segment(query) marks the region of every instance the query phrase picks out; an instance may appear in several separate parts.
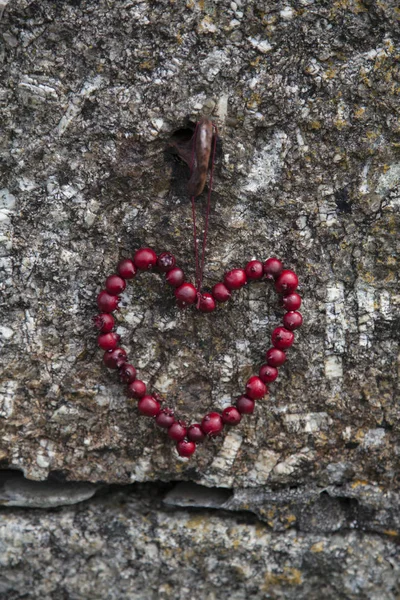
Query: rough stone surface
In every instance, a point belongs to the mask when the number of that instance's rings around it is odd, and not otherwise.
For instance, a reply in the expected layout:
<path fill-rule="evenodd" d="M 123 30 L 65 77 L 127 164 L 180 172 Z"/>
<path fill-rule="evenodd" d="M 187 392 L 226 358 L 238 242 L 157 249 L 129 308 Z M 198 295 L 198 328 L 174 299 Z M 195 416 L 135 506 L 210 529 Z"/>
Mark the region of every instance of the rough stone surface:
<path fill-rule="evenodd" d="M 286 571 L 281 546 L 315 567 L 300 577 L 307 599 L 317 594 L 336 554 L 344 569 L 325 597 L 360 597 L 350 581 L 369 599 L 384 579 L 389 599 L 397 571 L 387 566 L 398 524 L 400 410 L 398 403 L 400 290 L 398 281 L 400 182 L 399 133 L 399 10 L 397 1 L 202 1 L 58 0 L 0 2 L 0 98 L 1 122 L 0 165 L 0 362 L 0 459 L 4 468 L 20 469 L 28 479 L 43 480 L 55 473 L 66 481 L 128 484 L 137 481 L 185 481 L 231 489 L 234 510 L 251 510 L 266 522 L 277 522 L 288 506 L 299 530 L 314 511 L 328 514 L 323 540 L 325 563 L 307 562 L 308 534 L 299 541 L 284 527 L 265 537 L 261 561 L 277 560 L 279 579 Z M 191 126 L 203 115 L 213 118 L 220 132 L 204 283 L 208 289 L 230 268 L 275 254 L 299 274 L 305 323 L 268 399 L 257 404 L 256 413 L 219 439 L 207 441 L 190 461 L 180 458 L 164 434 L 138 415 L 114 374 L 104 369 L 91 325 L 96 296 L 118 261 L 143 245 L 172 251 L 190 279 L 194 279 L 190 204 L 185 192 L 189 169 L 168 149 L 172 134 Z M 159 275 L 145 273 L 128 286 L 118 318 L 118 331 L 142 378 L 165 396 L 180 416 L 196 421 L 207 411 L 227 407 L 262 362 L 271 331 L 282 317 L 273 292 L 261 282 L 236 292 L 234 300 L 208 316 L 178 309 Z M 345 532 L 351 521 L 362 532 L 370 506 L 379 513 L 366 534 Z M 264 597 L 300 597 L 289 586 L 270 592 L 268 574 Z M 44 537 L 49 520 L 75 514 L 71 511 L 35 517 Z M 241 542 L 250 554 L 258 529 L 250 522 Z M 195 541 L 215 560 L 213 536 L 204 536 Z M 170 542 L 181 548 L 178 512 L 176 529 L 168 522 Z M 224 514 L 213 517 L 223 532 L 234 517 Z M 6 513 L 8 518 L 25 519 L 27 529 L 34 513 Z M 107 510 L 118 520 L 119 507 L 112 503 Z M 78 584 L 69 597 L 81 598 Z M 270 501 L 274 515 L 262 514 Z M 197 202 L 199 213 L 204 209 L 204 197 Z M 240 575 L 226 571 L 227 581 Z M 50 561 L 48 546 L 41 560 Z M 289 558 L 290 568 L 303 570 Z"/>

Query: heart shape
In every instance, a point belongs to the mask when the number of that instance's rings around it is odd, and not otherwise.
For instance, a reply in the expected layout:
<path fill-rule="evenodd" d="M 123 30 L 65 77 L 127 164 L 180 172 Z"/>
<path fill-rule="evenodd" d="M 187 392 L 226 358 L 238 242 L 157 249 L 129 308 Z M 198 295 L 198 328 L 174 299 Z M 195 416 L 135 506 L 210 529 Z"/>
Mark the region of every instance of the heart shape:
<path fill-rule="evenodd" d="M 302 325 L 302 316 L 297 310 L 301 304 L 301 298 L 296 291 L 299 280 L 293 271 L 284 269 L 282 263 L 276 258 L 269 258 L 263 263 L 257 260 L 250 261 L 244 269 L 237 268 L 225 273 L 223 282 L 215 284 L 211 293 L 202 293 L 185 280 L 184 272 L 176 264 L 174 256 L 168 252 L 163 252 L 159 256 L 150 248 L 142 248 L 136 251 L 133 259 L 124 259 L 117 265 L 117 274 L 110 275 L 105 281 L 105 289 L 100 292 L 97 298 L 97 304 L 101 313 L 94 318 L 94 322 L 99 331 L 98 344 L 104 351 L 103 362 L 109 368 L 119 370 L 122 381 L 128 384 L 127 395 L 138 400 L 138 410 L 142 415 L 153 418 L 158 426 L 167 430 L 168 436 L 175 441 L 179 456 L 190 457 L 196 451 L 196 444 L 204 440 L 206 436 L 217 436 L 226 425 L 234 426 L 239 424 L 243 414 L 253 414 L 255 401 L 264 397 L 268 392 L 267 384 L 275 381 L 278 375 L 278 369 L 286 360 L 285 352 L 294 342 L 294 330 Z M 201 423 L 194 423 L 188 426 L 180 420 L 175 419 L 174 411 L 167 407 L 162 407 L 163 400 L 157 393 L 149 394 L 145 383 L 137 377 L 137 372 L 134 366 L 128 363 L 126 351 L 119 346 L 120 336 L 114 332 L 115 322 L 112 312 L 118 309 L 120 299 L 118 295 L 123 292 L 126 286 L 126 281 L 134 278 L 138 271 L 154 270 L 165 274 L 166 282 L 174 289 L 178 306 L 182 308 L 193 304 L 200 312 L 212 312 L 216 307 L 216 302 L 226 302 L 231 296 L 231 292 L 239 289 L 249 282 L 263 279 L 274 282 L 275 289 L 281 296 L 282 305 L 287 311 L 283 318 L 283 326 L 276 327 L 272 333 L 272 347 L 266 352 L 266 363 L 260 367 L 258 376 L 254 375 L 247 380 L 245 393 L 236 400 L 236 406 L 229 406 L 220 413 L 212 412 L 204 416 Z"/>

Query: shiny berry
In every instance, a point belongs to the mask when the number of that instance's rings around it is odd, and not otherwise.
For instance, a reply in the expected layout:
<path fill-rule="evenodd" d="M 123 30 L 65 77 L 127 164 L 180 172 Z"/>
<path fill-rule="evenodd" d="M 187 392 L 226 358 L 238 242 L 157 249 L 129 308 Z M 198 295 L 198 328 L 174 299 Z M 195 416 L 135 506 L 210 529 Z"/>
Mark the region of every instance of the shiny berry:
<path fill-rule="evenodd" d="M 228 406 L 230 407 L 225 408 L 222 413 L 222 419 L 225 424 L 233 425 L 237 425 L 241 420 L 241 414 L 238 409 L 233 406 Z"/>
<path fill-rule="evenodd" d="M 216 306 L 215 300 L 214 299 L 212 295 L 208 293 L 203 293 L 201 296 L 200 300 L 199 309 L 201 312 L 211 312 L 215 310 Z"/>
<path fill-rule="evenodd" d="M 97 340 L 99 347 L 103 349 L 104 350 L 114 350 L 117 346 L 120 339 L 119 335 L 113 332 L 109 333 L 105 333 L 98 336 Z"/>
<path fill-rule="evenodd" d="M 109 276 L 106 280 L 105 284 L 107 292 L 112 295 L 117 295 L 124 291 L 126 286 L 126 283 L 124 279 L 117 275 L 114 274 Z"/>
<path fill-rule="evenodd" d="M 115 324 L 115 321 L 112 315 L 108 313 L 103 313 L 98 315 L 93 318 L 93 321 L 95 325 L 101 332 L 106 333 L 111 332 Z"/>
<path fill-rule="evenodd" d="M 295 292 L 293 293 L 282 297 L 281 302 L 284 308 L 289 311 L 295 311 L 299 309 L 301 305 L 302 300 L 300 296 Z"/>
<path fill-rule="evenodd" d="M 130 397 L 136 398 L 138 399 L 143 397 L 146 393 L 146 384 L 142 381 L 137 379 L 130 383 L 128 387 L 127 394 Z"/>
<path fill-rule="evenodd" d="M 220 283 L 215 284 L 212 289 L 212 293 L 215 299 L 219 302 L 226 302 L 231 296 L 231 294 L 229 290 L 224 283 L 220 282 Z"/>
<path fill-rule="evenodd" d="M 252 414 L 254 410 L 255 404 L 255 400 L 251 399 L 246 396 L 240 396 L 236 401 L 236 406 L 238 410 L 241 414 Z"/>
<path fill-rule="evenodd" d="M 185 282 L 179 287 L 175 291 L 175 295 L 178 301 L 178 306 L 183 307 L 192 304 L 196 301 L 197 296 L 197 292 L 195 287 L 190 283 Z"/>
<path fill-rule="evenodd" d="M 270 280 L 275 279 L 279 276 L 283 269 L 283 263 L 278 259 L 274 257 L 267 259 L 264 263 L 263 267 L 266 278 Z"/>
<path fill-rule="evenodd" d="M 245 285 L 247 281 L 246 272 L 242 269 L 233 269 L 224 275 L 224 282 L 226 286 L 229 290 L 234 290 L 239 289 Z"/>
<path fill-rule="evenodd" d="M 245 273 L 248 279 L 253 280 L 258 280 L 262 278 L 264 273 L 263 269 L 263 265 L 260 261 L 256 260 L 251 260 L 253 261 L 248 262 L 245 268 Z"/>
<path fill-rule="evenodd" d="M 166 273 L 166 282 L 173 287 L 178 287 L 182 285 L 184 281 L 184 274 L 183 270 L 178 267 L 175 267 Z"/>
<path fill-rule="evenodd" d="M 276 348 L 272 348 L 267 351 L 266 356 L 266 361 L 268 365 L 274 367 L 278 367 L 282 365 L 286 360 L 286 355 L 283 351 Z"/>
<path fill-rule="evenodd" d="M 104 364 L 109 368 L 114 369 L 119 369 L 127 360 L 127 356 L 125 350 L 121 348 L 115 348 L 115 349 L 105 352 L 103 359 Z"/>
<path fill-rule="evenodd" d="M 148 270 L 153 268 L 156 264 L 157 260 L 157 256 L 155 252 L 150 248 L 141 248 L 135 252 L 133 260 L 135 265 L 137 269 L 144 270 Z"/>
<path fill-rule="evenodd" d="M 246 396 L 252 399 L 259 399 L 265 396 L 268 390 L 265 384 L 258 376 L 253 376 L 249 378 L 246 384 Z"/>
<path fill-rule="evenodd" d="M 277 292 L 287 295 L 293 293 L 297 289 L 298 285 L 298 277 L 293 271 L 289 270 L 283 270 L 280 274 L 275 281 L 275 287 Z"/>
<path fill-rule="evenodd" d="M 298 328 L 302 325 L 303 321 L 302 314 L 296 311 L 290 311 L 285 314 L 283 318 L 283 323 L 286 329 L 292 331 Z"/>
<path fill-rule="evenodd" d="M 138 409 L 140 413 L 146 416 L 152 417 L 156 417 L 160 410 L 160 405 L 158 401 L 154 397 L 150 395 L 145 395 L 139 400 L 138 405 Z"/>
<path fill-rule="evenodd" d="M 200 424 L 195 423 L 190 425 L 187 431 L 187 435 L 188 439 L 194 442 L 200 442 L 204 440 L 205 436 L 204 432 L 201 428 Z"/>
<path fill-rule="evenodd" d="M 133 365 L 126 363 L 120 368 L 120 377 L 123 382 L 128 383 L 132 383 L 136 378 L 137 373 L 136 369 Z"/>
<path fill-rule="evenodd" d="M 184 423 L 180 421 L 175 421 L 168 429 L 168 436 L 176 441 L 180 441 L 184 439 L 185 438 L 187 433 L 187 429 Z"/>
<path fill-rule="evenodd" d="M 267 364 L 265 364 L 260 367 L 259 374 L 260 379 L 265 383 L 270 383 L 276 380 L 278 376 L 278 369 Z"/>
<path fill-rule="evenodd" d="M 176 446 L 177 448 L 178 454 L 183 457 L 190 457 L 195 452 L 196 448 L 196 444 L 193 441 L 185 440 L 186 439 L 179 441 Z"/>
<path fill-rule="evenodd" d="M 165 408 L 160 411 L 158 415 L 157 414 L 156 422 L 158 426 L 164 428 L 168 428 L 173 424 L 175 420 L 174 415 L 174 411 L 169 408 Z"/>
<path fill-rule="evenodd" d="M 102 290 L 97 297 L 97 304 L 100 310 L 105 313 L 109 313 L 112 312 L 118 308 L 119 297 L 114 295 L 109 294 L 106 290 Z"/>
<path fill-rule="evenodd" d="M 119 263 L 117 267 L 117 270 L 120 276 L 125 279 L 133 279 L 137 272 L 137 269 L 131 259 L 124 259 L 119 262 Z"/>
<path fill-rule="evenodd" d="M 176 263 L 176 259 L 175 258 L 171 253 L 167 252 L 163 252 L 158 256 L 156 265 L 157 265 L 158 270 L 162 272 L 167 272 L 174 268 Z"/>
<path fill-rule="evenodd" d="M 273 346 L 281 350 L 284 350 L 288 348 L 293 344 L 294 340 L 294 334 L 290 331 L 283 327 L 277 327 L 272 333 L 271 337 Z"/>
<path fill-rule="evenodd" d="M 202 420 L 201 427 L 204 433 L 208 436 L 216 436 L 222 431 L 224 423 L 220 414 L 215 412 L 211 412 L 205 416 Z"/>

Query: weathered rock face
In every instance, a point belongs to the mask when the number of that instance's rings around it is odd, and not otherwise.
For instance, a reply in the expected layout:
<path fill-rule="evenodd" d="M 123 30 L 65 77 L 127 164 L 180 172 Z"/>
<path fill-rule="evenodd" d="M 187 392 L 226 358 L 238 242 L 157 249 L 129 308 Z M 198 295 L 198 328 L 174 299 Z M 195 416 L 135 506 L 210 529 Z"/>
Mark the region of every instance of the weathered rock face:
<path fill-rule="evenodd" d="M 299 511 L 283 530 L 299 526 L 304 505 L 326 488 L 329 498 L 341 496 L 359 504 L 354 526 L 366 529 L 363 508 L 372 505 L 383 517 L 370 531 L 396 534 L 400 411 L 395 399 L 398 388 L 399 289 L 398 284 L 400 172 L 399 149 L 399 14 L 396 2 L 227 2 L 44 1 L 0 2 L 2 33 L 0 95 L 2 118 L 0 209 L 1 360 L 3 365 L 0 393 L 0 456 L 5 468 L 21 469 L 29 479 L 44 480 L 54 471 L 70 481 L 120 483 L 184 480 L 233 489 L 241 499 L 235 510 L 251 509 L 273 529 L 277 513 L 267 516 L 269 504 L 288 507 L 287 490 L 297 487 Z M 137 414 L 114 373 L 103 368 L 90 318 L 96 313 L 96 296 L 121 257 L 129 256 L 142 245 L 173 252 L 189 279 L 194 280 L 191 206 L 186 191 L 188 169 L 168 148 L 172 134 L 191 127 L 204 114 L 218 124 L 219 136 L 210 229 L 204 283 L 208 289 L 230 268 L 275 254 L 299 274 L 305 323 L 267 400 L 258 403 L 255 414 L 220 438 L 206 442 L 189 462 L 180 458 L 162 431 Z M 263 361 L 271 332 L 282 316 L 275 295 L 265 282 L 249 285 L 210 316 L 191 310 L 179 311 L 160 274 L 144 273 L 127 287 L 118 318 L 118 332 L 141 377 L 164 396 L 180 417 L 196 421 L 209 410 L 227 407 Z M 354 597 L 339 586 L 335 597 Z M 392 543 L 382 538 L 375 542 L 388 550 Z M 204 212 L 204 195 L 197 201 L 198 213 Z M 281 597 L 293 597 L 282 583 Z M 347 510 L 340 523 L 352 523 Z M 371 573 L 367 558 L 361 573 Z M 373 585 L 386 571 L 379 567 Z M 40 527 L 50 526 L 44 515 Z"/>

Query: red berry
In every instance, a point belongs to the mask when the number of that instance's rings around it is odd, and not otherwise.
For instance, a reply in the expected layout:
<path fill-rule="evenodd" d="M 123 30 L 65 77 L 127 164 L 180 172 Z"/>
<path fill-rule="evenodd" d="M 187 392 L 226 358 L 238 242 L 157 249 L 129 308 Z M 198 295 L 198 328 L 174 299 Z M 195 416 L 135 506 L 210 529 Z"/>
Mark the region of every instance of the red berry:
<path fill-rule="evenodd" d="M 302 300 L 300 296 L 295 292 L 293 293 L 282 297 L 281 302 L 285 309 L 289 311 L 295 311 L 299 309 L 301 305 Z"/>
<path fill-rule="evenodd" d="M 178 452 L 180 456 L 185 457 L 189 457 L 194 453 L 196 449 L 196 445 L 193 441 L 189 441 L 184 439 L 184 440 L 179 441 L 176 446 Z"/>
<path fill-rule="evenodd" d="M 119 262 L 119 263 L 117 267 L 117 270 L 120 276 L 125 279 L 132 279 L 136 275 L 137 271 L 136 267 L 131 259 L 124 259 Z"/>
<path fill-rule="evenodd" d="M 109 368 L 113 369 L 117 369 L 121 367 L 125 363 L 127 359 L 126 351 L 119 347 L 112 350 L 105 352 L 103 359 L 104 364 Z"/>
<path fill-rule="evenodd" d="M 242 269 L 233 269 L 224 275 L 224 282 L 227 288 L 231 290 L 239 289 L 245 285 L 247 281 L 246 272 Z"/>
<path fill-rule="evenodd" d="M 128 383 L 132 383 L 136 378 L 137 372 L 134 366 L 130 364 L 125 363 L 120 369 L 120 377 L 123 382 Z"/>
<path fill-rule="evenodd" d="M 271 348 L 267 351 L 266 356 L 266 360 L 268 365 L 272 367 L 278 367 L 282 365 L 286 360 L 286 355 L 283 351 L 276 348 Z"/>
<path fill-rule="evenodd" d="M 156 417 L 160 410 L 160 405 L 158 401 L 154 397 L 150 395 L 145 395 L 139 400 L 138 405 L 138 409 L 140 413 L 146 416 L 152 417 Z"/>
<path fill-rule="evenodd" d="M 157 256 L 155 252 L 150 248 L 141 248 L 135 252 L 133 260 L 135 265 L 137 269 L 144 270 L 148 270 L 152 268 L 156 265 L 157 260 Z"/>
<path fill-rule="evenodd" d="M 278 258 L 273 257 L 266 260 L 263 267 L 266 278 L 270 280 L 275 279 L 279 276 L 283 269 L 283 264 Z"/>
<path fill-rule="evenodd" d="M 183 270 L 178 267 L 175 267 L 166 273 L 166 279 L 167 283 L 173 287 L 178 287 L 182 285 L 184 281 L 184 274 Z"/>
<path fill-rule="evenodd" d="M 109 294 L 106 290 L 102 290 L 97 297 L 97 304 L 100 310 L 105 313 L 109 313 L 112 312 L 118 308 L 119 297 L 114 295 Z"/>
<path fill-rule="evenodd" d="M 133 397 L 138 399 L 143 397 L 146 393 L 146 384 L 142 381 L 137 379 L 135 380 L 129 384 L 128 388 L 127 393 L 129 397 Z"/>
<path fill-rule="evenodd" d="M 175 291 L 175 295 L 178 301 L 178 305 L 182 308 L 195 302 L 197 297 L 197 292 L 195 287 L 190 283 L 185 282 L 179 287 Z"/>
<path fill-rule="evenodd" d="M 204 433 L 208 436 L 216 436 L 222 431 L 224 423 L 220 414 L 215 412 L 211 412 L 205 416 L 202 420 L 201 427 Z"/>
<path fill-rule="evenodd" d="M 201 295 L 199 309 L 202 312 L 211 312 L 215 310 L 216 306 L 215 300 L 214 299 L 212 295 L 208 293 L 204 293 Z"/>
<path fill-rule="evenodd" d="M 115 320 L 114 320 L 113 316 L 108 313 L 103 313 L 93 317 L 93 321 L 95 325 L 101 332 L 106 333 L 111 332 L 115 324 Z"/>
<path fill-rule="evenodd" d="M 256 260 L 249 261 L 245 268 L 245 273 L 248 279 L 254 280 L 258 280 L 262 278 L 264 273 L 263 269 L 263 265 L 260 261 Z"/>
<path fill-rule="evenodd" d="M 302 325 L 303 321 L 302 314 L 296 311 L 290 311 L 285 314 L 283 318 L 283 323 L 286 328 L 287 329 L 291 331 L 292 331 L 298 328 Z"/>
<path fill-rule="evenodd" d="M 126 286 L 126 283 L 124 279 L 117 275 L 113 274 L 108 277 L 105 284 L 107 292 L 112 295 L 117 295 L 124 291 Z"/>
<path fill-rule="evenodd" d="M 157 268 L 162 272 L 167 272 L 174 268 L 176 263 L 176 259 L 175 258 L 171 253 L 167 252 L 163 252 L 158 256 L 157 261 Z"/>
<path fill-rule="evenodd" d="M 205 436 L 204 432 L 201 428 L 200 424 L 195 423 L 191 425 L 190 425 L 187 431 L 187 435 L 188 439 L 194 442 L 200 442 L 204 440 Z"/>
<path fill-rule="evenodd" d="M 280 274 L 276 279 L 275 284 L 276 291 L 283 294 L 287 295 L 293 293 L 297 289 L 298 285 L 298 277 L 293 271 L 289 270 L 283 270 Z"/>
<path fill-rule="evenodd" d="M 212 293 L 215 299 L 219 302 L 226 302 L 231 296 L 231 294 L 229 290 L 225 285 L 225 284 L 221 282 L 216 284 L 215 284 L 212 289 Z"/>
<path fill-rule="evenodd" d="M 267 364 L 265 364 L 260 367 L 259 374 L 260 379 L 265 383 L 271 383 L 271 382 L 275 381 L 278 376 L 278 369 Z"/>
<path fill-rule="evenodd" d="M 119 335 L 113 332 L 109 333 L 105 333 L 98 336 L 97 340 L 99 347 L 103 349 L 104 350 L 114 350 L 117 346 L 120 339 Z"/>
<path fill-rule="evenodd" d="M 161 410 L 157 416 L 156 421 L 157 425 L 163 428 L 169 428 L 174 422 L 175 421 L 174 416 L 174 411 L 169 408 L 165 408 Z"/>
<path fill-rule="evenodd" d="M 246 395 L 251 399 L 259 399 L 265 396 L 268 391 L 264 383 L 258 376 L 253 376 L 249 378 L 246 384 Z"/>
<path fill-rule="evenodd" d="M 241 420 L 241 414 L 238 409 L 233 406 L 228 406 L 230 407 L 225 408 L 222 413 L 222 419 L 225 424 L 233 425 L 237 425 Z"/>
<path fill-rule="evenodd" d="M 255 400 L 251 399 L 246 396 L 240 396 L 236 401 L 236 406 L 238 410 L 241 414 L 252 414 L 254 410 L 255 404 Z"/>
<path fill-rule="evenodd" d="M 184 439 L 185 438 L 187 433 L 187 429 L 184 423 L 180 421 L 176 421 L 169 427 L 168 432 L 168 436 L 176 441 L 180 441 Z"/>
<path fill-rule="evenodd" d="M 271 337 L 272 339 L 272 343 L 277 349 L 284 350 L 288 348 L 293 344 L 294 340 L 294 334 L 290 331 L 282 327 L 277 327 L 273 332 Z"/>

